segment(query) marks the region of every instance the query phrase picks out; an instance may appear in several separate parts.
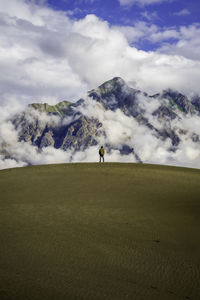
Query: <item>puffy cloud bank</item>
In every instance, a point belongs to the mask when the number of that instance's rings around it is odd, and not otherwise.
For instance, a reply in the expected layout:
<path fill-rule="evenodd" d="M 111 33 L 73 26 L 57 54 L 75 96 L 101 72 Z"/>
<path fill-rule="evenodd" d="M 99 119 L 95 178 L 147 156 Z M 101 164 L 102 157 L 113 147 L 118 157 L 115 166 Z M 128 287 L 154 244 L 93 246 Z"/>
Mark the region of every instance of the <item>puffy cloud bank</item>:
<path fill-rule="evenodd" d="M 150 25 L 144 22 L 138 22 L 133 26 L 113 27 L 107 22 L 94 15 L 87 15 L 84 19 L 78 20 L 72 19 L 65 12 L 54 11 L 46 6 L 23 0 L 9 0 L 0 2 L 0 65 L 1 69 L 0 80 L 0 95 L 1 103 L 16 97 L 21 103 L 44 102 L 55 103 L 59 100 L 76 100 L 88 90 L 115 76 L 119 76 L 125 79 L 130 84 L 148 92 L 156 92 L 168 87 L 175 88 L 186 93 L 196 92 L 200 94 L 200 89 L 199 85 L 200 73 L 199 51 L 200 47 L 198 23 L 189 27 L 173 28 L 162 30 L 155 25 Z M 157 51 L 147 52 L 137 49 L 133 43 L 140 39 L 148 39 L 154 42 L 161 41 L 165 42 Z M 177 40 L 170 45 L 166 39 L 174 36 Z"/>
<path fill-rule="evenodd" d="M 115 111 L 107 110 L 106 111 L 102 109 L 101 105 L 97 105 L 95 101 L 88 97 L 81 111 L 90 118 L 94 117 L 100 120 L 102 123 L 106 133 L 106 137 L 103 136 L 99 138 L 99 144 L 105 144 L 107 143 L 117 147 L 120 149 L 124 144 L 134 148 L 135 152 L 143 162 L 148 163 L 173 165 L 200 168 L 200 141 L 193 141 L 192 137 L 194 134 L 200 137 L 200 118 L 198 115 L 190 116 L 192 115 L 184 116 L 179 112 L 179 117 L 171 122 L 163 120 L 162 122 L 155 116 L 151 114 L 158 108 L 161 103 L 156 99 L 140 95 L 138 98 L 139 105 L 142 110 L 144 110 L 144 115 L 154 127 L 160 130 L 164 130 L 166 127 L 172 129 L 180 138 L 180 143 L 177 147 L 176 151 L 171 151 L 172 145 L 172 141 L 168 138 L 164 140 L 148 127 L 140 124 L 132 117 L 127 117 L 119 108 Z M 118 151 L 117 161 L 135 162 L 135 158 L 133 154 L 122 156 Z M 184 135 L 180 135 L 181 130 L 185 131 Z M 110 160 L 109 155 L 107 160 Z"/>

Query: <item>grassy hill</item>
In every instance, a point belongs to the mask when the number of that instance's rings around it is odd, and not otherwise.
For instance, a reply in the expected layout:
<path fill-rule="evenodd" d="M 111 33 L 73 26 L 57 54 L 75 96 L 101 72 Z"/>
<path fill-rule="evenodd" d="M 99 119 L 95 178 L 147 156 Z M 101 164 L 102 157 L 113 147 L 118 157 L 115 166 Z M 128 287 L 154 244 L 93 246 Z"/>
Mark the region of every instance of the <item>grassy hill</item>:
<path fill-rule="evenodd" d="M 0 171 L 0 299 L 29 299 L 33 300 L 58 299 L 76 300 L 83 299 L 95 300 L 106 299 L 162 300 L 171 299 L 200 299 L 200 241 L 199 237 L 200 225 L 200 171 L 192 169 L 136 164 L 104 163 L 106 164 L 77 164 L 51 165 L 11 169 Z"/>

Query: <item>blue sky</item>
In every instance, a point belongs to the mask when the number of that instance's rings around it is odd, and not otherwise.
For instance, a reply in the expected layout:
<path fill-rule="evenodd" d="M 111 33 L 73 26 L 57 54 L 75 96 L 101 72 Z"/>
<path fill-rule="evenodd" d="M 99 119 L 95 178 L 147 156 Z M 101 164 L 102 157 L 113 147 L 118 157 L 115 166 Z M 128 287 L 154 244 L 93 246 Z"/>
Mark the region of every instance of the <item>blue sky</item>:
<path fill-rule="evenodd" d="M 77 0 L 73 1 L 69 0 L 47 0 L 47 5 L 56 10 L 61 10 L 69 13 L 73 18 L 78 19 L 84 18 L 87 14 L 94 14 L 100 18 L 107 21 L 110 25 L 127 26 L 133 26 L 139 22 L 144 22 L 149 26 L 154 24 L 163 30 L 180 28 L 180 26 L 188 26 L 192 24 L 196 24 L 200 22 L 200 0 L 181 0 L 159 1 L 156 3 L 151 3 L 148 5 L 139 5 L 136 0 L 136 3 L 131 3 L 131 0 L 124 0 L 125 3 L 129 2 L 129 4 L 123 4 L 123 0 L 121 3 L 117 0 L 101 1 L 103 0 Z M 137 42 L 137 46 L 141 49 L 146 50 L 153 50 L 161 44 L 148 41 L 141 41 L 143 40 Z M 149 2 L 155 1 L 157 0 L 149 0 Z M 141 0 L 140 3 L 146 0 Z"/>

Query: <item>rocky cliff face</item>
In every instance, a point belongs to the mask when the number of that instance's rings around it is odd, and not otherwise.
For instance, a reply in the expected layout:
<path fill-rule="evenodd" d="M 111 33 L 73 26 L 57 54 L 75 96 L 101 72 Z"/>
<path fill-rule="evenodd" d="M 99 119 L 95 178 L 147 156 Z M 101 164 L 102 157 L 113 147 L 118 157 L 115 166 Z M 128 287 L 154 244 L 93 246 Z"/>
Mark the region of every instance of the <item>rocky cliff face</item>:
<path fill-rule="evenodd" d="M 82 101 L 78 101 L 80 102 L 75 104 L 67 102 L 61 102 L 54 106 L 51 106 L 47 104 L 31 104 L 28 109 L 15 119 L 14 123 L 19 133 L 19 140 L 22 141 L 28 142 L 40 148 L 51 146 L 65 150 L 72 149 L 76 151 L 97 144 L 96 137 L 100 134 L 99 129 L 103 125 L 97 120 L 92 118 L 90 119 L 86 116 L 82 115 L 76 108 L 81 105 Z"/>
<path fill-rule="evenodd" d="M 110 136 L 110 129 L 108 123 L 108 111 L 112 116 L 119 114 L 131 122 L 133 122 L 137 128 L 146 128 L 151 136 L 162 143 L 168 140 L 168 147 L 167 151 L 175 153 L 183 139 L 187 138 L 196 143 L 199 143 L 200 139 L 199 135 L 186 126 L 182 120 L 195 116 L 199 119 L 200 111 L 200 97 L 196 96 L 189 100 L 185 95 L 169 89 L 160 94 L 148 95 L 139 90 L 131 88 L 125 83 L 123 79 L 117 77 L 104 83 L 97 88 L 88 92 L 87 96 L 74 103 L 63 101 L 55 105 L 36 103 L 30 104 L 24 112 L 16 116 L 12 121 L 18 133 L 19 142 L 25 142 L 30 144 L 36 146 L 39 150 L 49 146 L 66 151 L 71 150 L 75 152 L 103 143 L 106 145 L 107 151 L 118 150 L 123 155 L 133 154 L 136 161 L 143 161 L 138 150 L 138 133 L 134 128 L 126 139 L 126 132 L 117 145 Z M 135 142 L 135 136 L 137 136 L 137 142 Z"/>

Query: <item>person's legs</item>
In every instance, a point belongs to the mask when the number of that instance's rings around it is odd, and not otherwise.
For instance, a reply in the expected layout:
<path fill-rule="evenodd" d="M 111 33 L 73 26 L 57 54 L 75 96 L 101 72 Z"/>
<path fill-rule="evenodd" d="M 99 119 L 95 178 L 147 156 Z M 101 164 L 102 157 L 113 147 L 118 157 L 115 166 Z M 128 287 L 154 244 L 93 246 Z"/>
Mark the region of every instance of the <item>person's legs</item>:
<path fill-rule="evenodd" d="M 103 163 L 104 161 L 104 156 L 100 155 L 100 159 L 99 162 L 101 162 L 101 159 Z"/>
<path fill-rule="evenodd" d="M 103 163 L 104 161 L 104 156 L 100 155 L 99 163 L 100 161 L 101 163 L 101 159 Z"/>

